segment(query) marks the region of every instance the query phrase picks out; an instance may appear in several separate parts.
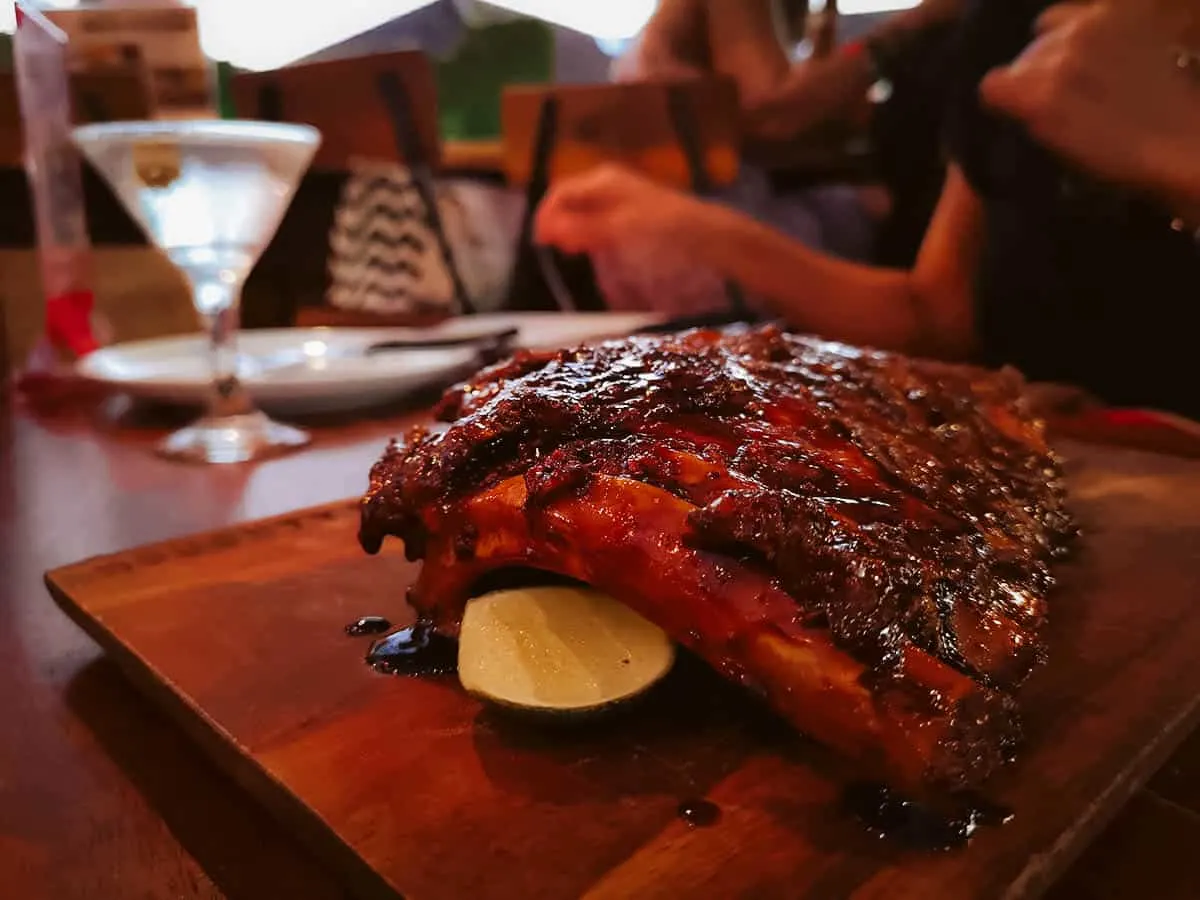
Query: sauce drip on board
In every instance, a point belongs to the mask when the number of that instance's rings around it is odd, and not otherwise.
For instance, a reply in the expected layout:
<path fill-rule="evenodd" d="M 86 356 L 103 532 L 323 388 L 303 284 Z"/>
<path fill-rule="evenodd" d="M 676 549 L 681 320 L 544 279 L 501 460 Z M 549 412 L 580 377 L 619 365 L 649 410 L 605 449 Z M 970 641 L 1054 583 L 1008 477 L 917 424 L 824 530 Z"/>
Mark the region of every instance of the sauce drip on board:
<path fill-rule="evenodd" d="M 965 846 L 980 826 L 999 826 L 1007 823 L 1014 816 L 1010 810 L 973 794 L 960 795 L 955 798 L 956 808 L 947 814 L 903 797 L 885 786 L 872 783 L 855 783 L 845 789 L 843 801 L 848 810 L 872 831 L 911 847 L 924 850 L 950 850 Z"/>
<path fill-rule="evenodd" d="M 347 635 L 352 637 L 381 634 L 392 628 L 392 623 L 385 618 L 378 616 L 363 616 L 345 626 L 344 630 Z"/>
<path fill-rule="evenodd" d="M 427 622 L 419 621 L 410 626 L 400 629 L 372 644 L 366 656 L 366 661 L 374 670 L 383 674 L 411 676 L 436 676 L 452 674 L 457 671 L 457 644 L 453 640 L 437 634 Z"/>
<path fill-rule="evenodd" d="M 703 799 L 689 799 L 680 803 L 678 807 L 678 817 L 692 827 L 706 827 L 714 825 L 719 819 L 721 815 L 721 809 L 716 803 Z"/>

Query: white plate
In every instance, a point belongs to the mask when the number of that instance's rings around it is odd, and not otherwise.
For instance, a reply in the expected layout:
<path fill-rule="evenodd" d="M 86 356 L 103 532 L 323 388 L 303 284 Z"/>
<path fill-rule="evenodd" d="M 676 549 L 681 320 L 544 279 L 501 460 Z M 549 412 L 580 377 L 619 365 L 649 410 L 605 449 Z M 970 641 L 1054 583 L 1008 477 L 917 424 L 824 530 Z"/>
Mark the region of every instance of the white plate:
<path fill-rule="evenodd" d="M 269 412 L 289 414 L 356 410 L 393 402 L 417 389 L 446 384 L 471 372 L 478 364 L 477 352 L 470 347 L 389 351 L 366 356 L 365 348 L 380 341 L 429 337 L 465 337 L 516 326 L 519 330 L 513 346 L 563 347 L 595 338 L 626 334 L 662 318 L 655 315 L 528 313 L 485 315 L 450 320 L 434 328 L 329 328 L 250 330 L 239 335 L 239 375 L 259 405 Z M 114 345 L 91 353 L 76 365 L 80 376 L 144 399 L 188 405 L 203 404 L 209 385 L 207 339 L 201 335 L 188 335 Z"/>

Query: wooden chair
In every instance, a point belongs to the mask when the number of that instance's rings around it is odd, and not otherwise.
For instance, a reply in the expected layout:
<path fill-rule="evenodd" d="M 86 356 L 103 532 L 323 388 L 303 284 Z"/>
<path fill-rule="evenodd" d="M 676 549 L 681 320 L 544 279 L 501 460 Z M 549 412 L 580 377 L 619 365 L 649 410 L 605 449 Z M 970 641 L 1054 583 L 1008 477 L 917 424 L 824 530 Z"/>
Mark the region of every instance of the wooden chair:
<path fill-rule="evenodd" d="M 523 299 L 545 293 L 544 273 L 540 273 L 531 240 L 532 222 L 537 207 L 553 180 L 584 172 L 602 163 L 617 162 L 668 185 L 705 194 L 736 179 L 739 166 L 739 109 L 736 85 L 728 78 L 698 78 L 678 81 L 652 81 L 610 85 L 514 87 L 504 92 L 502 110 L 505 171 L 511 184 L 525 186 L 527 206 L 518 241 L 508 306 L 520 305 Z M 744 299 L 737 285 L 726 285 L 732 313 L 745 313 Z M 564 261 L 548 251 L 542 249 L 542 259 L 561 267 Z M 575 305 L 596 305 L 594 296 Z"/>
<path fill-rule="evenodd" d="M 419 51 L 401 51 L 368 56 L 309 63 L 261 73 L 238 73 L 230 80 L 235 109 L 241 117 L 311 124 L 322 132 L 322 144 L 312 164 L 315 170 L 345 171 L 354 157 L 397 160 L 409 168 L 450 275 L 456 303 L 464 314 L 474 311 L 454 258 L 436 203 L 433 176 L 441 163 L 441 145 L 438 128 L 436 81 L 429 59 Z M 414 321 L 412 316 L 396 317 L 318 307 L 297 310 L 296 324 L 375 324 Z"/>
<path fill-rule="evenodd" d="M 503 150 L 506 175 L 511 184 L 529 185 L 538 164 L 538 130 L 553 126 L 547 174 L 551 180 L 578 174 L 605 162 L 618 162 L 674 187 L 687 188 L 694 184 L 692 149 L 699 150 L 706 175 L 715 185 L 728 184 L 736 178 L 739 164 L 739 114 L 736 88 L 731 79 L 699 78 L 685 81 L 563 86 L 513 86 L 504 92 L 502 104 Z"/>
<path fill-rule="evenodd" d="M 149 73 L 143 63 L 102 68 L 71 75 L 70 81 L 74 118 L 78 124 L 123 120 L 141 120 L 155 118 L 156 108 Z"/>
<path fill-rule="evenodd" d="M 147 70 L 140 60 L 136 63 L 102 67 L 69 76 L 74 120 L 80 124 L 121 119 L 146 119 L 154 116 L 154 103 Z M 23 166 L 23 131 L 15 74 L 12 70 L 0 72 L 0 166 L 18 168 Z"/>

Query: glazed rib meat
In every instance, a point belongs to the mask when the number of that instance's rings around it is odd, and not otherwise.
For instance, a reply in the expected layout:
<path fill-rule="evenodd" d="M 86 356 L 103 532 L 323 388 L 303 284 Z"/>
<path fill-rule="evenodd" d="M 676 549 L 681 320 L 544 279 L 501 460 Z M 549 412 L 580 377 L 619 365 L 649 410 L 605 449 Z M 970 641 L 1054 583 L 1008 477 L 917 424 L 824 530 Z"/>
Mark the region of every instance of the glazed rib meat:
<path fill-rule="evenodd" d="M 1051 565 L 1073 534 L 1058 466 L 1038 425 L 1022 408 L 1020 375 L 932 363 L 795 336 L 769 326 L 642 336 L 554 353 L 521 353 L 446 394 L 437 411 L 445 426 L 416 429 L 377 462 L 362 507 L 361 542 L 374 553 L 387 535 L 402 538 L 408 557 L 425 561 L 408 600 L 440 630 L 454 635 L 472 588 L 489 572 L 516 567 L 539 569 L 579 579 L 622 600 L 725 675 L 759 694 L 799 729 L 849 757 L 865 772 L 913 791 L 955 790 L 981 781 L 1010 758 L 1019 730 L 1012 692 L 1040 660 Z"/>

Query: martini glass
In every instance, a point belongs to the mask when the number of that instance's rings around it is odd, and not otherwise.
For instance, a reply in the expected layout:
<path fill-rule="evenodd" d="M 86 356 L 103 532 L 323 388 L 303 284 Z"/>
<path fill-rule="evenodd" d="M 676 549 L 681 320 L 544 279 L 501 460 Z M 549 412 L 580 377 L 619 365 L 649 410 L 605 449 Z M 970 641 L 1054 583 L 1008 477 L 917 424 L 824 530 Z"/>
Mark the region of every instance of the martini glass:
<path fill-rule="evenodd" d="M 212 382 L 206 414 L 191 425 L 168 436 L 157 448 L 166 457 L 193 462 L 234 463 L 266 457 L 309 443 L 307 432 L 274 421 L 258 410 L 240 381 L 237 347 L 240 293 L 246 278 L 274 234 L 300 180 L 320 142 L 319 132 L 308 126 L 246 121 L 212 120 L 178 121 L 107 122 L 74 129 L 74 141 L 119 197 L 150 239 L 187 278 L 196 310 L 209 329 Z"/>

